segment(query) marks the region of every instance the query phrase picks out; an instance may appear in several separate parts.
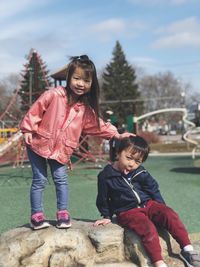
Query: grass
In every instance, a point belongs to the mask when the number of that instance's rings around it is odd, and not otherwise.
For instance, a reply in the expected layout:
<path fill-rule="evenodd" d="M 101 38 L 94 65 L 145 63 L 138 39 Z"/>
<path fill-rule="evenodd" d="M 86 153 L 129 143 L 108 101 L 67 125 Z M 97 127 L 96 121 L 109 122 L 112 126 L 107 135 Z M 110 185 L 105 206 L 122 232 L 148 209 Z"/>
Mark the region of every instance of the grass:
<path fill-rule="evenodd" d="M 199 200 L 200 178 L 200 159 L 192 160 L 191 156 L 150 156 L 145 165 L 153 176 L 156 178 L 160 185 L 161 192 L 165 199 L 166 203 L 178 212 L 182 220 L 190 233 L 200 232 L 200 213 L 198 212 Z M 29 193 L 31 181 L 31 169 L 26 166 L 25 168 L 13 168 L 9 166 L 0 167 L 0 210 L 1 216 L 0 229 L 0 233 L 4 232 L 12 228 L 29 223 L 30 214 L 29 197 Z M 94 220 L 100 217 L 95 205 L 96 195 L 96 177 L 100 169 L 95 169 L 93 164 L 88 167 L 88 163 L 82 163 L 75 168 L 69 175 L 70 201 L 70 212 L 73 218 Z M 45 215 L 50 219 L 55 219 L 56 205 L 55 192 L 55 188 L 50 176 L 49 183 L 46 188 L 44 198 L 44 203 Z"/>

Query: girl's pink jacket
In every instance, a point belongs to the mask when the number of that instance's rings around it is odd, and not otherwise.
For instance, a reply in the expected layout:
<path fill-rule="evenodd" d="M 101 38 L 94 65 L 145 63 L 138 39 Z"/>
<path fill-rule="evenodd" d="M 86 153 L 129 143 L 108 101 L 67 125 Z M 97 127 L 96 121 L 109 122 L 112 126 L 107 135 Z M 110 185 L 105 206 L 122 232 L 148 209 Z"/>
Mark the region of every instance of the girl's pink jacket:
<path fill-rule="evenodd" d="M 106 123 L 100 118 L 100 129 L 97 125 L 94 112 L 91 108 L 87 107 L 82 103 L 77 103 L 72 106 L 67 106 L 67 98 L 65 88 L 61 87 L 51 88 L 43 93 L 31 107 L 20 124 L 20 128 L 23 133 L 28 132 L 32 133 L 33 138 L 30 146 L 33 151 L 45 158 L 54 159 L 63 164 L 65 164 L 69 161 L 74 149 L 78 147 L 80 136 L 82 132 L 88 135 L 98 136 L 105 139 L 109 139 L 115 136 L 120 136 L 117 130 L 111 123 Z"/>

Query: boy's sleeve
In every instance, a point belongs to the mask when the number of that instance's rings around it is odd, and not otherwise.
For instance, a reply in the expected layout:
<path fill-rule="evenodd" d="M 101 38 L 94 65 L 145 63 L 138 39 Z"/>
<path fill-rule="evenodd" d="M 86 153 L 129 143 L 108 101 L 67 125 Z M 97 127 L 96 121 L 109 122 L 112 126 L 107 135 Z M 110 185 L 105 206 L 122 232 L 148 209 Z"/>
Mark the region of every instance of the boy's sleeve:
<path fill-rule="evenodd" d="M 152 198 L 152 199 L 161 203 L 165 204 L 165 202 L 160 192 L 159 186 L 157 181 L 146 171 L 143 175 L 144 175 L 143 178 L 143 188 Z"/>
<path fill-rule="evenodd" d="M 97 192 L 96 205 L 102 217 L 103 216 L 105 218 L 111 218 L 112 216 L 112 215 L 109 208 L 108 193 L 108 189 L 106 183 L 106 179 L 102 171 L 98 176 L 98 183 Z"/>

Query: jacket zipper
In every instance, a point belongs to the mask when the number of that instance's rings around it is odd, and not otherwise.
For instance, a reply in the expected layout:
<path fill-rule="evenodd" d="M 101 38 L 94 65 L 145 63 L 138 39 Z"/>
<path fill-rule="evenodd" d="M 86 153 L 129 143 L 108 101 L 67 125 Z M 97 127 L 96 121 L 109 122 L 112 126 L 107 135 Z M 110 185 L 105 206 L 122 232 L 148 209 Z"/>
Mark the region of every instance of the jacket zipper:
<path fill-rule="evenodd" d="M 124 177 L 122 177 L 126 183 L 131 189 L 133 193 L 137 200 L 138 204 L 138 207 L 140 203 L 141 205 L 141 200 L 139 195 L 134 189 L 133 185 L 127 181 Z M 132 177 L 131 178 L 131 182 L 133 178 L 134 178 L 141 173 L 145 171 L 143 170 L 139 172 Z"/>

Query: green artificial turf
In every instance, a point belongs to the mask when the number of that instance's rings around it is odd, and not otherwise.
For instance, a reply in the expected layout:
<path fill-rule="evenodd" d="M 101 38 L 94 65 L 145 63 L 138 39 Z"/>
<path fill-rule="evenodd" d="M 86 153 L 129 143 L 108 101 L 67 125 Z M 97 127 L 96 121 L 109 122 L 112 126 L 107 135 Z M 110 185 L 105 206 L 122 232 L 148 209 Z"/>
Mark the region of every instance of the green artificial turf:
<path fill-rule="evenodd" d="M 151 174 L 156 178 L 160 185 L 160 189 L 167 204 L 177 211 L 190 233 L 200 232 L 200 214 L 199 210 L 200 196 L 200 166 L 199 159 L 194 160 L 189 156 L 150 156 L 146 163 L 144 164 Z M 0 225 L 0 233 L 4 232 L 12 228 L 29 223 L 30 210 L 29 199 L 29 193 L 31 181 L 31 169 L 26 166 L 23 168 L 12 168 L 11 165 L 6 167 L 0 167 L 0 212 L 1 216 Z M 73 218 L 87 220 L 94 220 L 100 217 L 95 205 L 96 195 L 96 176 L 100 170 L 94 164 L 82 163 L 77 166 L 69 175 L 70 203 L 70 212 Z M 44 204 L 45 214 L 47 218 L 53 220 L 55 219 L 56 208 L 55 187 L 49 174 L 49 183 L 46 188 L 44 198 Z"/>

